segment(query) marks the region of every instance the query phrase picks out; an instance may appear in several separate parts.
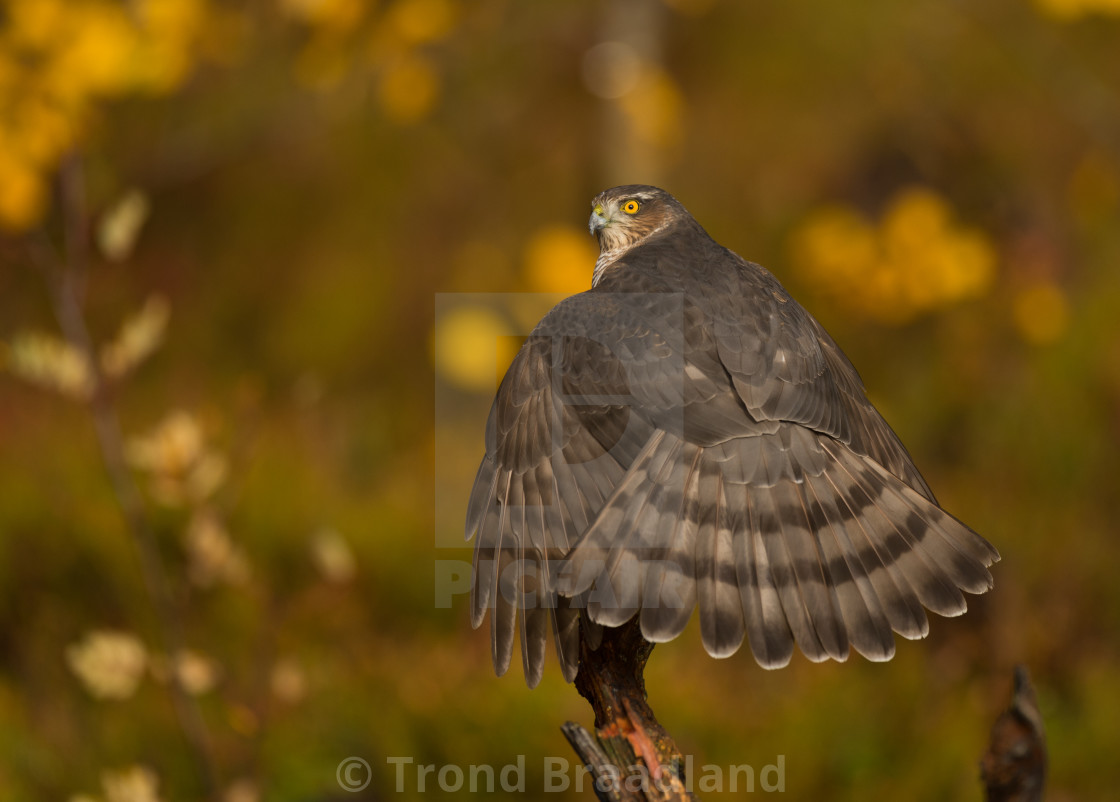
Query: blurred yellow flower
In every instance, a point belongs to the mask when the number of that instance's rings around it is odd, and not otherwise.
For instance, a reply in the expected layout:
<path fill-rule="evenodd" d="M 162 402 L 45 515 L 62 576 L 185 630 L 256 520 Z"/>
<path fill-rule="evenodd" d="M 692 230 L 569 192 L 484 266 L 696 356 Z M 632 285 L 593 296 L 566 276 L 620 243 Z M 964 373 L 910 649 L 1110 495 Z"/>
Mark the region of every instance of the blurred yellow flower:
<path fill-rule="evenodd" d="M 135 765 L 121 770 L 103 772 L 101 780 L 106 802 L 161 802 L 158 792 L 158 778 L 154 771 L 144 766 Z"/>
<path fill-rule="evenodd" d="M 145 437 L 132 438 L 127 448 L 128 458 L 134 467 L 156 472 L 178 474 L 186 472 L 202 453 L 203 439 L 200 425 L 194 417 L 184 411 L 175 411 L 167 416 L 152 433 Z"/>
<path fill-rule="evenodd" d="M 592 271 L 597 257 L 597 250 L 592 239 L 585 230 L 563 225 L 555 225 L 539 229 L 531 237 L 526 247 L 524 258 L 525 270 L 530 287 L 535 291 L 570 294 L 589 289 Z"/>
<path fill-rule="evenodd" d="M 86 356 L 67 342 L 53 335 L 36 332 L 23 332 L 14 336 L 7 350 L 6 367 L 15 375 L 32 384 L 56 391 L 68 397 L 78 400 L 88 399 L 94 388 L 94 375 Z"/>
<path fill-rule="evenodd" d="M 318 570 L 327 581 L 334 583 L 344 583 L 353 579 L 357 570 L 357 563 L 349 544 L 343 536 L 333 529 L 322 528 L 312 536 L 310 546 L 312 560 Z"/>
<path fill-rule="evenodd" d="M 239 778 L 230 783 L 227 787 L 222 797 L 222 802 L 259 802 L 261 798 L 261 792 L 259 787 L 256 782 L 248 778 Z"/>
<path fill-rule="evenodd" d="M 223 14 L 212 14 L 208 0 L 136 0 L 128 4 L 107 0 L 6 0 L 3 29 L 0 33 L 0 225 L 13 230 L 25 229 L 39 220 L 45 208 L 47 178 L 67 151 L 80 141 L 100 101 L 139 92 L 162 93 L 173 91 L 187 79 L 214 20 Z"/>
<path fill-rule="evenodd" d="M 210 19 L 209 3 L 205 0 L 140 0 L 136 13 L 139 23 L 134 81 L 149 92 L 166 93 L 181 85 L 189 75 L 194 63 L 199 42 L 206 32 Z"/>
<path fill-rule="evenodd" d="M 97 243 L 103 256 L 111 262 L 125 261 L 132 252 L 140 232 L 148 217 L 150 206 L 147 196 L 139 189 L 132 189 L 114 204 L 104 213 L 96 230 Z"/>
<path fill-rule="evenodd" d="M 82 641 L 67 647 L 66 658 L 69 667 L 91 695 L 101 699 L 125 699 L 131 697 L 137 689 L 147 665 L 148 659 L 147 651 L 141 641 L 132 634 L 105 630 L 95 630 L 86 634 Z"/>
<path fill-rule="evenodd" d="M 99 2 L 78 2 L 68 4 L 65 14 L 56 18 L 58 26 L 48 44 L 50 50 L 43 74 L 44 81 L 55 96 L 71 103 L 81 103 L 88 94 L 111 94 L 131 83 L 131 56 L 137 43 L 135 27 L 123 6 Z"/>
<path fill-rule="evenodd" d="M 805 278 L 853 310 L 884 323 L 901 324 L 925 312 L 984 294 L 994 280 L 996 257 L 990 241 L 978 230 L 956 224 L 948 203 L 936 193 L 921 187 L 904 190 L 892 200 L 878 225 L 868 221 L 851 208 L 830 205 L 812 214 L 793 235 L 791 249 L 794 266 Z"/>
<path fill-rule="evenodd" d="M 177 653 L 173 664 L 176 679 L 183 690 L 192 695 L 202 695 L 213 689 L 217 683 L 220 675 L 220 669 L 216 661 L 198 652 L 184 648 Z"/>
<path fill-rule="evenodd" d="M 63 0 L 8 0 L 5 10 L 7 27 L 5 33 L 17 45 L 28 48 L 45 47 L 49 45 L 51 37 L 62 21 L 65 12 Z"/>
<path fill-rule="evenodd" d="M 428 59 L 416 54 L 408 54 L 387 63 L 377 85 L 377 98 L 384 113 L 390 120 L 402 124 L 415 123 L 427 116 L 436 103 L 440 87 L 438 74 Z"/>
<path fill-rule="evenodd" d="M 0 143 L 0 225 L 15 230 L 28 228 L 36 222 L 42 214 L 46 204 L 47 188 L 45 178 L 36 170 L 34 165 L 14 157 L 16 151 L 2 148 Z"/>
<path fill-rule="evenodd" d="M 300 702 L 307 696 L 307 677 L 299 662 L 292 658 L 282 658 L 275 663 L 270 674 L 270 690 L 280 700 L 290 704 Z"/>
<path fill-rule="evenodd" d="M 497 365 L 497 358 L 500 340 L 513 334 L 505 320 L 493 311 L 482 306 L 462 306 L 446 313 L 437 321 L 434 338 L 434 354 L 436 369 L 444 378 L 463 389 L 481 392 L 492 392 L 496 387 L 498 367 L 504 371 L 505 365 Z"/>
<path fill-rule="evenodd" d="M 1064 335 L 1068 327 L 1070 315 L 1069 304 L 1065 294 L 1060 287 L 1048 281 L 1040 281 L 1020 290 L 1016 295 L 1013 302 L 1013 319 L 1019 333 L 1027 342 L 1037 345 L 1045 345 L 1056 341 Z"/>
<path fill-rule="evenodd" d="M 101 102 L 132 94 L 170 94 L 186 82 L 201 56 L 228 61 L 239 49 L 247 28 L 245 13 L 231 11 L 209 0 L 6 0 L 0 37 L 0 226 L 17 231 L 32 227 L 43 215 L 48 199 L 48 178 L 66 153 L 80 143 Z M 454 26 L 460 9 L 453 0 L 396 0 L 373 39 L 377 74 L 376 98 L 388 118 L 403 125 L 416 122 L 430 114 L 440 94 L 440 76 L 431 62 L 414 48 L 446 37 Z M 361 0 L 282 0 L 281 7 L 288 17 L 312 28 L 313 34 L 293 65 L 299 81 L 320 89 L 337 85 L 351 65 L 348 44 L 369 13 L 370 4 Z"/>
<path fill-rule="evenodd" d="M 797 232 L 794 242 L 794 257 L 797 264 L 817 275 L 829 276 L 838 285 L 852 284 L 859 280 L 878 259 L 878 245 L 875 227 L 853 210 L 842 206 L 828 206 L 817 211 Z"/>
<path fill-rule="evenodd" d="M 67 114 L 67 110 L 60 104 L 46 96 L 30 96 L 25 98 L 19 109 L 25 127 L 19 134 L 18 140 L 11 143 L 12 152 L 20 152 L 28 164 L 39 164 L 50 160 L 63 151 L 75 138 L 77 121 Z"/>
<path fill-rule="evenodd" d="M 212 509 L 204 508 L 195 512 L 188 525 L 184 539 L 184 545 L 188 560 L 188 575 L 192 582 L 201 587 L 209 587 L 220 582 L 232 585 L 242 585 L 249 579 L 250 571 L 248 560 L 242 549 L 234 544 L 218 516 Z"/>
<path fill-rule="evenodd" d="M 131 371 L 159 348 L 162 343 L 170 313 L 170 308 L 166 299 L 158 295 L 152 295 L 138 312 L 124 321 L 115 339 L 103 346 L 100 357 L 101 365 L 106 376 L 118 378 Z"/>
<path fill-rule="evenodd" d="M 205 444 L 201 426 L 197 419 L 183 410 L 172 411 L 150 434 L 131 438 L 126 445 L 126 458 L 133 467 L 151 474 L 153 495 L 165 505 L 174 506 L 187 502 L 198 503 L 210 496 L 224 481 L 227 470 L 225 458 Z"/>

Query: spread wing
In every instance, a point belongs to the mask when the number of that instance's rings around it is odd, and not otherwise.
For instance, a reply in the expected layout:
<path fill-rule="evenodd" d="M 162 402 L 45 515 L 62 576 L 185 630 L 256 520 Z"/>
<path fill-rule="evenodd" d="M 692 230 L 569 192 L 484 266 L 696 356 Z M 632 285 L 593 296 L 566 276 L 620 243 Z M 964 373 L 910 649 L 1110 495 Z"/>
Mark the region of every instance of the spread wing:
<path fill-rule="evenodd" d="M 923 607 L 947 616 L 964 612 L 963 590 L 978 594 L 992 585 L 987 568 L 999 556 L 988 543 L 939 507 L 897 438 L 866 399 L 858 374 L 824 331 L 766 272 L 708 241 L 691 250 L 700 269 L 665 281 L 665 256 L 639 247 L 592 291 L 571 297 L 550 312 L 519 352 L 498 391 L 487 428 L 487 452 L 476 480 L 467 515 L 467 537 L 477 534 L 471 609 L 476 628 L 491 608 L 493 660 L 499 674 L 509 666 L 515 630 L 520 630 L 525 677 L 532 687 L 541 677 L 550 620 L 565 678 L 574 678 L 581 608 L 583 625 L 617 626 L 639 614 L 644 637 L 656 642 L 675 638 L 698 605 L 704 646 L 714 657 L 734 653 L 746 635 L 759 663 L 770 668 L 788 663 L 795 643 L 812 660 L 845 659 L 851 646 L 873 660 L 893 655 L 893 631 L 914 639 L 929 630 Z"/>
<path fill-rule="evenodd" d="M 625 367 L 604 342 L 624 343 L 632 334 L 615 315 L 615 300 L 586 293 L 570 298 L 552 310 L 522 346 L 499 387 L 486 427 L 486 454 L 479 469 L 468 505 L 466 532 L 468 539 L 477 533 L 471 596 L 472 625 L 479 627 L 488 609 L 492 611 L 491 634 L 493 663 L 497 674 L 504 674 L 510 664 L 515 630 L 520 630 L 524 675 L 531 688 L 541 679 L 550 623 L 565 679 L 573 680 L 577 669 L 579 608 L 555 592 L 555 567 L 590 526 L 629 469 L 654 427 L 632 411 Z M 640 349 L 655 366 L 656 348 Z"/>
<path fill-rule="evenodd" d="M 795 422 L 827 435 L 870 458 L 934 502 L 933 494 L 897 436 L 868 400 L 858 372 L 820 324 L 790 296 L 766 269 L 724 250 L 727 267 L 714 273 L 721 286 L 710 309 L 719 359 L 728 370 L 736 391 L 754 418 Z"/>

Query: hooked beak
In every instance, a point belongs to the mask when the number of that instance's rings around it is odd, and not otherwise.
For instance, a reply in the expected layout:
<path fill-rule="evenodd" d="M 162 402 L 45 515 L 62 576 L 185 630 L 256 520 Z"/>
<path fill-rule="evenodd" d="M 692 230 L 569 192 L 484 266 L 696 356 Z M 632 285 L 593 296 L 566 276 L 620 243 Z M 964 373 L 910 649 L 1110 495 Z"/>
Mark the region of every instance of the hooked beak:
<path fill-rule="evenodd" d="M 610 220 L 603 206 L 600 204 L 595 206 L 589 220 L 589 233 L 596 235 L 604 228 L 609 225 Z"/>

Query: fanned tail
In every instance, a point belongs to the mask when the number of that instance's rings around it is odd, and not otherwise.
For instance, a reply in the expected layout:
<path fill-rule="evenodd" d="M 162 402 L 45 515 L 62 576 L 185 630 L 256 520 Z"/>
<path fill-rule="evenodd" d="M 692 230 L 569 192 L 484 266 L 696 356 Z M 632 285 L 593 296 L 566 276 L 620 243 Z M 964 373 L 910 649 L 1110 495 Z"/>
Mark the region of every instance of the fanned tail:
<path fill-rule="evenodd" d="M 669 640 L 679 634 L 698 605 L 703 644 L 711 656 L 723 657 L 735 652 L 747 636 L 757 662 L 770 669 L 787 664 L 795 645 L 811 660 L 845 660 L 852 648 L 874 661 L 888 660 L 894 653 L 893 631 L 912 639 L 928 633 L 927 609 L 947 617 L 965 612 L 964 592 L 980 594 L 992 586 L 988 568 L 999 555 L 984 539 L 883 467 L 832 439 L 795 425 L 773 432 L 699 448 L 660 430 L 650 439 L 586 533 L 575 545 L 562 567 L 556 588 L 566 596 L 586 596 L 591 620 L 614 627 L 640 613 L 643 636 L 654 643 Z"/>

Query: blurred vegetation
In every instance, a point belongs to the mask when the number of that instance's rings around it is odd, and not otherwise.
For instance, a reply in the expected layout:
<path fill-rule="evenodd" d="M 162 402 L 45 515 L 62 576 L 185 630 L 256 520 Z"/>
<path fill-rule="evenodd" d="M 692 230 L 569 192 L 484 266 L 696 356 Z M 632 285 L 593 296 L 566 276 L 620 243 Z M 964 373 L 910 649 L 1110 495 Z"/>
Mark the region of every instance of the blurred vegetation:
<path fill-rule="evenodd" d="M 1002 550 L 995 590 L 884 665 L 852 661 L 763 672 L 743 653 L 722 662 L 705 657 L 694 629 L 654 653 L 647 679 L 657 713 L 696 763 L 764 765 L 785 754 L 786 792 L 796 799 L 975 799 L 988 726 L 1005 704 L 1015 662 L 1031 666 L 1050 740 L 1052 800 L 1110 798 L 1120 779 L 1112 754 L 1120 738 L 1120 598 L 1114 577 L 1116 481 L 1120 464 L 1120 5 L 1111 0 L 752 4 L 715 0 L 537 3 L 485 0 L 0 0 L 0 722 L 0 795 L 5 799 L 191 800 L 207 794 L 206 762 L 224 801 L 418 797 L 413 776 L 397 796 L 390 755 L 426 764 L 504 765 L 525 754 L 527 797 L 540 795 L 544 757 L 573 759 L 557 726 L 589 712 L 555 669 L 530 693 L 516 675 L 492 677 L 487 634 L 469 629 L 463 596 L 440 599 L 439 566 L 469 559 L 460 528 L 490 394 L 517 341 L 557 296 L 587 287 L 595 251 L 583 228 L 589 197 L 617 182 L 658 182 L 679 197 L 720 242 L 771 268 L 842 343 L 944 503 Z M 129 474 L 141 489 L 178 636 L 169 640 L 132 531 L 102 462 L 89 405 L 102 397 L 120 419 Z M 88 346 L 63 336 L 48 287 L 60 269 L 92 335 Z M 335 768 L 350 755 L 368 760 L 374 777 L 362 795 L 340 790 Z M 195 708 L 205 737 L 193 740 L 176 698 Z"/>

